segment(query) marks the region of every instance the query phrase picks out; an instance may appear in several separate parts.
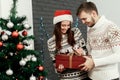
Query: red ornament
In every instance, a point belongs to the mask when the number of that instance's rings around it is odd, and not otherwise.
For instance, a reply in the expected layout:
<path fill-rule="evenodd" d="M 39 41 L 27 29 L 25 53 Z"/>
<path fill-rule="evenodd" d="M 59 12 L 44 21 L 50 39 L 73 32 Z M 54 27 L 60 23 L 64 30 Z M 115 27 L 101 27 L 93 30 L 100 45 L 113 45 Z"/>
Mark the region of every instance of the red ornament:
<path fill-rule="evenodd" d="M 23 44 L 19 43 L 18 45 L 17 43 L 17 50 L 22 50 L 24 48 Z"/>
<path fill-rule="evenodd" d="M 43 78 L 45 77 L 41 76 L 40 75 L 39 80 L 43 80 Z"/>
<path fill-rule="evenodd" d="M 0 40 L 0 47 L 4 46 L 3 45 L 3 44 Z"/>
<path fill-rule="evenodd" d="M 12 33 L 12 37 L 15 38 L 17 38 L 19 34 L 18 33 L 17 31 L 13 31 Z"/>
<path fill-rule="evenodd" d="M 24 30 L 22 33 L 23 36 L 27 36 L 27 31 Z"/>
<path fill-rule="evenodd" d="M 5 32 L 3 31 L 1 32 L 2 36 Z"/>
<path fill-rule="evenodd" d="M 41 72 L 42 70 L 43 72 L 44 68 L 43 66 L 39 66 L 38 68 Z"/>

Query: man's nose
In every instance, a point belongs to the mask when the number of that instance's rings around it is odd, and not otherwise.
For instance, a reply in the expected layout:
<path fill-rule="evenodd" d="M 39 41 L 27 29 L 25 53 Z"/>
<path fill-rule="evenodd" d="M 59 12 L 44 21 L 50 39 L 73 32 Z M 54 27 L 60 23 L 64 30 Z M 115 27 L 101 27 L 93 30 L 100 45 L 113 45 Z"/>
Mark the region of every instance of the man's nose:
<path fill-rule="evenodd" d="M 85 24 L 85 20 L 82 20 L 82 23 Z"/>

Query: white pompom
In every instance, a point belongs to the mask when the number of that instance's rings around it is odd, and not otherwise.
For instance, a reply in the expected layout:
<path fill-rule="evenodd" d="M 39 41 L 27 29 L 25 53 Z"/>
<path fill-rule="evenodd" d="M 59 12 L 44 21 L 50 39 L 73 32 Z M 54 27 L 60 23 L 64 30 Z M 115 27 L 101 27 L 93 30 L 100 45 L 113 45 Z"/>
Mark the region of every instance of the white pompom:
<path fill-rule="evenodd" d="M 30 80 L 36 80 L 36 78 L 33 74 L 30 78 Z"/>
<path fill-rule="evenodd" d="M 25 62 L 30 61 L 26 58 L 24 58 L 24 61 L 27 61 Z"/>
<path fill-rule="evenodd" d="M 6 72 L 7 75 L 12 75 L 13 73 L 13 71 L 9 68 Z"/>
<path fill-rule="evenodd" d="M 27 55 L 26 57 L 28 60 L 29 62 L 31 60 L 32 56 L 33 55 Z"/>
<path fill-rule="evenodd" d="M 4 34 L 3 36 L 2 34 L 2 40 L 4 41 L 8 40 L 8 35 Z"/>
<path fill-rule="evenodd" d="M 10 52 L 10 54 L 9 52 L 10 56 L 13 56 L 14 53 Z"/>
<path fill-rule="evenodd" d="M 26 61 L 23 59 L 18 63 L 22 66 L 26 65 Z"/>
<path fill-rule="evenodd" d="M 37 61 L 37 58 L 36 57 L 32 57 L 32 61 Z"/>
<path fill-rule="evenodd" d="M 13 23 L 9 21 L 7 24 L 8 29 L 9 28 L 13 28 L 14 24 Z"/>
<path fill-rule="evenodd" d="M 11 35 L 11 32 L 9 31 L 4 30 L 4 31 L 7 35 Z"/>
<path fill-rule="evenodd" d="M 31 28 L 30 27 L 27 23 L 23 25 L 25 26 L 24 27 L 27 29 Z"/>

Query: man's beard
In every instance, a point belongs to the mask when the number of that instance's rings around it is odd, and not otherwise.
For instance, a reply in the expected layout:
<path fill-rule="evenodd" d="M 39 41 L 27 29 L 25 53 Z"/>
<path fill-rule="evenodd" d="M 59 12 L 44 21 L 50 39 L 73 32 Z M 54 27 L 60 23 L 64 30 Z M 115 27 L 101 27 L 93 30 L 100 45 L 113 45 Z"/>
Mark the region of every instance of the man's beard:
<path fill-rule="evenodd" d="M 94 18 L 91 17 L 91 20 L 92 24 L 88 27 L 93 27 L 95 25 L 95 21 Z"/>

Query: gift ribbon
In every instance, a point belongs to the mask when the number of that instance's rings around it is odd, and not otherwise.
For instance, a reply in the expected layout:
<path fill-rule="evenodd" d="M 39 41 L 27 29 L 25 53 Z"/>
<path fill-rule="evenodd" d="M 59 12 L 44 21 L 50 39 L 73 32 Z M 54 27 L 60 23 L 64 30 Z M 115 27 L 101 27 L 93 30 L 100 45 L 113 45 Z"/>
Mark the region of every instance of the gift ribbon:
<path fill-rule="evenodd" d="M 69 58 L 69 68 L 72 68 L 72 59 L 73 55 L 70 55 Z"/>

